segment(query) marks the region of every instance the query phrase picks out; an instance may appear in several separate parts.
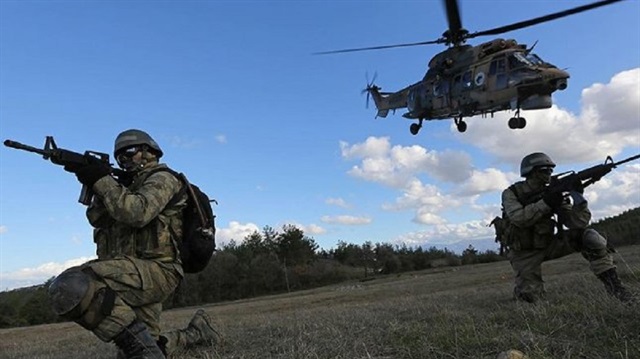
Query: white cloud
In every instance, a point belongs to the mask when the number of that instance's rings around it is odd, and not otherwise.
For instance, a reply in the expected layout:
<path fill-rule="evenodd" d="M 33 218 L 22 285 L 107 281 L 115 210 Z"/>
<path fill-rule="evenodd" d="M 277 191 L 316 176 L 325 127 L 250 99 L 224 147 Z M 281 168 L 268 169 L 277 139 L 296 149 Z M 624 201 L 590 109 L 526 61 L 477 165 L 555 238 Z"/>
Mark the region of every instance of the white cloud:
<path fill-rule="evenodd" d="M 341 215 L 337 216 L 325 216 L 321 217 L 321 221 L 327 223 L 333 224 L 352 225 L 363 225 L 368 224 L 372 222 L 371 218 L 367 217 L 359 217 L 347 215 Z"/>
<path fill-rule="evenodd" d="M 640 67 L 632 70 L 622 72 L 614 76 L 608 84 L 595 84 L 582 91 L 582 113 L 577 116 L 554 105 L 551 109 L 522 112 L 522 116 L 527 118 L 527 127 L 522 130 L 512 130 L 507 127 L 507 120 L 514 114 L 506 112 L 497 113 L 493 119 L 486 119 L 479 116 L 469 119 L 469 130 L 463 134 L 455 134 L 463 141 L 476 146 L 505 161 L 517 165 L 526 154 L 542 151 L 548 154 L 558 163 L 584 162 L 602 160 L 608 155 L 617 155 L 626 147 L 638 147 L 640 143 Z M 452 123 L 452 132 L 458 132 Z"/>
<path fill-rule="evenodd" d="M 410 246 L 448 245 L 462 241 L 468 241 L 485 240 L 494 237 L 494 228 L 486 226 L 490 221 L 471 221 L 469 222 L 454 224 L 443 224 L 431 226 L 429 230 L 408 233 L 398 237 L 391 241 L 396 244 L 406 244 Z"/>
<path fill-rule="evenodd" d="M 23 268 L 13 272 L 0 272 L 0 290 L 11 289 L 27 286 L 42 284 L 48 279 L 59 274 L 66 269 L 75 266 L 79 265 L 95 258 L 96 257 L 83 257 L 79 258 L 71 259 L 61 263 L 51 262 L 45 263 L 33 268 Z"/>
<path fill-rule="evenodd" d="M 344 208 L 350 208 L 350 206 L 344 199 L 340 198 L 329 198 L 325 200 L 325 203 L 329 205 L 333 205 Z"/>
<path fill-rule="evenodd" d="M 509 184 L 506 180 L 506 175 L 495 169 L 480 171 L 472 169 L 470 154 L 459 151 L 430 151 L 420 145 L 404 146 L 391 146 L 389 138 L 385 137 L 380 138 L 370 137 L 363 143 L 351 145 L 341 141 L 343 158 L 361 160 L 360 164 L 355 165 L 348 173 L 353 176 L 365 180 L 382 184 L 389 187 L 401 190 L 402 195 L 396 198 L 395 203 L 384 203 L 382 209 L 396 211 L 413 209 L 417 211 L 412 221 L 424 224 L 441 224 L 445 221 L 438 213 L 446 208 L 454 208 L 468 202 L 459 196 L 471 196 L 500 188 L 506 188 Z M 462 186 L 462 191 L 456 196 L 445 193 L 436 185 L 425 183 L 417 177 L 424 173 L 435 179 Z"/>
<path fill-rule="evenodd" d="M 420 207 L 417 211 L 415 216 L 412 221 L 420 224 L 437 225 L 445 224 L 447 222 L 443 218 L 436 214 L 434 214 L 432 209 L 427 207 Z"/>
<path fill-rule="evenodd" d="M 637 185 L 640 183 L 640 164 L 635 163 L 621 166 L 614 170 L 608 175 L 585 190 L 585 196 L 589 201 L 593 219 L 596 220 L 616 215 L 628 209 L 640 206 L 640 186 Z"/>
<path fill-rule="evenodd" d="M 462 184 L 457 192 L 461 195 L 473 195 L 495 191 L 501 191 L 506 188 L 520 177 L 514 173 L 506 173 L 494 168 L 488 168 L 483 170 L 474 170 L 469 178 Z"/>
<path fill-rule="evenodd" d="M 361 160 L 360 164 L 353 166 L 348 174 L 368 181 L 380 183 L 393 188 L 402 188 L 412 181 L 414 176 L 422 173 L 427 174 L 436 179 L 449 182 L 460 182 L 469 177 L 471 173 L 471 159 L 467 152 L 448 150 L 442 152 L 430 151 L 420 145 L 403 146 L 397 145 L 391 146 L 389 137 L 368 137 L 364 143 L 350 145 L 344 141 L 340 142 L 342 157 L 348 160 Z"/>
<path fill-rule="evenodd" d="M 404 188 L 402 196 L 398 197 L 394 204 L 383 204 L 383 209 L 394 211 L 401 210 L 424 207 L 431 207 L 435 212 L 445 207 L 445 203 L 448 206 L 458 205 L 459 201 L 452 197 L 443 194 L 437 186 L 429 184 L 423 184 L 420 180 L 414 179 Z"/>
<path fill-rule="evenodd" d="M 1 225 L 0 226 L 0 235 L 8 232 L 8 230 L 7 226 Z"/>
<path fill-rule="evenodd" d="M 216 228 L 216 243 L 217 247 L 221 247 L 229 242 L 233 240 L 237 243 L 241 243 L 245 238 L 255 232 L 260 232 L 260 228 L 254 223 L 250 223 L 242 224 L 236 221 L 230 221 L 228 227 L 224 228 Z"/>
<path fill-rule="evenodd" d="M 378 138 L 374 137 L 369 137 L 364 143 L 351 146 L 346 142 L 342 141 L 340 143 L 341 151 L 343 157 L 348 159 L 357 158 L 369 158 L 384 157 L 389 152 L 390 146 L 389 139 L 385 137 Z"/>
<path fill-rule="evenodd" d="M 303 231 L 305 235 L 319 235 L 324 234 L 328 231 L 322 227 L 315 224 L 313 224 L 305 225 L 293 222 L 289 224 L 291 224 Z"/>
<path fill-rule="evenodd" d="M 634 69 L 622 72 L 614 76 L 608 84 L 601 84 L 597 83 L 582 91 L 583 102 L 589 111 L 593 111 L 598 119 L 597 126 L 599 133 L 619 133 L 623 131 L 640 131 L 640 84 L 640 68 Z"/>

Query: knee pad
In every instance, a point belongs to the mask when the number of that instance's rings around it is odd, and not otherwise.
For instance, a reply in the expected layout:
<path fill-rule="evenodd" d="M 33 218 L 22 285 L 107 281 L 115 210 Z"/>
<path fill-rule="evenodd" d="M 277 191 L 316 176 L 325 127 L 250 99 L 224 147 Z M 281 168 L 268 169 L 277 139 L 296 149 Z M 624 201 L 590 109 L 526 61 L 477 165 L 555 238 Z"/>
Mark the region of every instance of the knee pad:
<path fill-rule="evenodd" d="M 78 317 L 88 306 L 95 292 L 95 286 L 89 276 L 83 272 L 77 269 L 75 270 L 69 270 L 65 271 L 55 278 L 48 289 L 49 296 L 54 312 L 60 316 L 66 317 L 69 319 L 74 319 L 73 316 Z"/>
<path fill-rule="evenodd" d="M 590 228 L 584 230 L 582 237 L 582 243 L 584 248 L 588 250 L 594 251 L 602 250 L 607 248 L 607 240 L 602 236 L 595 230 Z"/>
<path fill-rule="evenodd" d="M 84 327 L 90 330 L 94 329 L 104 318 L 110 315 L 114 305 L 116 293 L 103 283 L 97 281 L 88 274 L 78 269 L 72 269 L 64 272 L 57 277 L 51 284 L 48 291 L 54 312 L 64 318 L 75 321 Z"/>

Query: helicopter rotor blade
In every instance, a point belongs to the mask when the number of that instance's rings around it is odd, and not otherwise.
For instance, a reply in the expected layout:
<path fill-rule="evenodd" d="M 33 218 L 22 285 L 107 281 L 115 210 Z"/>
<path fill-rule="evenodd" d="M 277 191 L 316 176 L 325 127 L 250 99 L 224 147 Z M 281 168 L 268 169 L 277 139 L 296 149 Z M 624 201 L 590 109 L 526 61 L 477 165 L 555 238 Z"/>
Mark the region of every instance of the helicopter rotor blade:
<path fill-rule="evenodd" d="M 528 20 L 515 23 L 509 25 L 503 26 L 488 30 L 475 32 L 465 36 L 465 38 L 473 38 L 478 36 L 493 35 L 501 34 L 507 32 L 527 27 L 541 23 L 550 21 L 578 13 L 594 9 L 603 6 L 618 2 L 625 0 L 603 0 L 600 1 L 566 10 Z"/>
<path fill-rule="evenodd" d="M 322 55 L 342 53 L 354 52 L 374 50 L 379 50 L 384 49 L 404 47 L 417 46 L 432 44 L 437 44 L 445 42 L 441 39 L 438 40 L 410 43 L 391 45 L 377 46 L 361 48 L 346 49 L 320 52 L 313 53 L 313 55 Z"/>
<path fill-rule="evenodd" d="M 446 11 L 447 18 L 449 26 L 450 33 L 458 33 L 462 28 L 460 14 L 457 0 L 443 0 Z"/>

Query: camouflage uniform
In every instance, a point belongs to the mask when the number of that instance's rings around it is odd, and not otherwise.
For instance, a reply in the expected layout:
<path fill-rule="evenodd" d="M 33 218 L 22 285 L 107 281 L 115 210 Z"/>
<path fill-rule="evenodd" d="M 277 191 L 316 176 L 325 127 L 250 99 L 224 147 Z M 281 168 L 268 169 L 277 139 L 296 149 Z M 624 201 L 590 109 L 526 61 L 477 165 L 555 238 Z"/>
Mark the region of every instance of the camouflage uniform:
<path fill-rule="evenodd" d="M 181 211 L 186 202 L 186 193 L 179 200 L 172 200 L 180 191 L 182 183 L 167 171 L 153 172 L 166 165 L 151 163 L 133 177 L 133 182 L 127 187 L 120 184 L 111 176 L 106 176 L 98 180 L 93 187 L 95 195 L 94 201 L 87 211 L 88 220 L 94 227 L 94 240 L 97 246 L 98 259 L 67 270 L 84 272 L 90 276 L 95 293 L 115 291 L 113 307 L 109 315 L 105 316 L 100 313 L 101 307 L 90 302 L 79 311 L 84 313 L 79 320 L 80 324 L 91 330 L 103 341 L 110 341 L 136 318 L 144 323 L 153 337 L 157 338 L 160 333 L 159 321 L 163 302 L 176 288 L 183 276 L 178 254 L 177 240 L 181 235 L 182 222 Z"/>
<path fill-rule="evenodd" d="M 95 193 L 87 212 L 87 218 L 93 227 L 98 259 L 64 271 L 50 285 L 49 294 L 54 311 L 61 316 L 75 321 L 106 342 L 113 341 L 119 349 L 118 357 L 133 359 L 164 358 L 168 351 L 192 345 L 220 343 L 219 335 L 212 326 L 206 312 L 199 310 L 186 328 L 160 335 L 159 321 L 163 302 L 175 289 L 184 275 L 178 245 L 182 241 L 183 213 L 188 197 L 183 183 L 165 165 L 157 163 L 163 153 L 158 144 L 144 131 L 132 129 L 120 133 L 115 141 L 114 154 L 118 164 L 124 171 L 118 172 L 118 180 L 111 176 L 114 171 L 107 163 L 99 162 L 82 165 L 66 165 L 65 170 L 74 173 L 80 182 Z"/>
<path fill-rule="evenodd" d="M 515 273 L 515 282 L 514 295 L 517 299 L 521 299 L 532 302 L 539 298 L 544 292 L 541 268 L 543 262 L 565 256 L 579 251 L 589 262 L 591 271 L 598 275 L 615 268 L 612 257 L 608 252 L 605 239 L 594 230 L 587 227 L 591 218 L 591 214 L 586 201 L 582 199 L 573 206 L 569 203 L 562 204 L 556 211 L 558 222 L 568 228 L 555 233 L 557 225 L 553 209 L 542 199 L 526 205 L 522 204 L 518 198 L 526 198 L 531 195 L 542 191 L 543 187 L 528 179 L 514 185 L 502 192 L 502 203 L 505 213 L 510 220 L 512 225 L 509 231 L 509 258 Z"/>

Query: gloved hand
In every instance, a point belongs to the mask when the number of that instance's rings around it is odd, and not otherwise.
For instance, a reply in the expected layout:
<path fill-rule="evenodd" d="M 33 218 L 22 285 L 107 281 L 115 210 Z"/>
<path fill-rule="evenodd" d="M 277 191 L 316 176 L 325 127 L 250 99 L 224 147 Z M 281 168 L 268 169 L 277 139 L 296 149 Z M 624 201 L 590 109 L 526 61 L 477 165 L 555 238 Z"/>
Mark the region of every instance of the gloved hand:
<path fill-rule="evenodd" d="M 543 200 L 547 205 L 553 209 L 560 207 L 564 200 L 564 196 L 562 192 L 546 192 L 543 196 Z"/>
<path fill-rule="evenodd" d="M 119 171 L 121 172 L 114 173 L 115 178 L 119 184 L 120 184 L 125 187 L 128 187 L 133 181 L 134 174 L 129 172 Z"/>
<path fill-rule="evenodd" d="M 572 185 L 572 190 L 573 190 L 581 194 L 585 193 L 584 192 L 584 187 L 581 180 L 576 180 Z"/>
<path fill-rule="evenodd" d="M 88 165 L 87 165 L 77 169 L 74 171 L 78 179 L 81 183 L 90 187 L 94 185 L 96 181 L 105 176 L 111 173 L 112 169 L 108 164 L 100 162 Z"/>
<path fill-rule="evenodd" d="M 83 165 L 75 163 L 69 163 L 64 166 L 64 170 L 68 172 L 75 173 L 81 168 L 84 167 Z"/>

